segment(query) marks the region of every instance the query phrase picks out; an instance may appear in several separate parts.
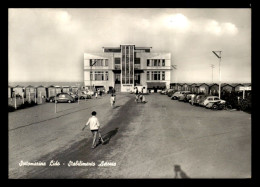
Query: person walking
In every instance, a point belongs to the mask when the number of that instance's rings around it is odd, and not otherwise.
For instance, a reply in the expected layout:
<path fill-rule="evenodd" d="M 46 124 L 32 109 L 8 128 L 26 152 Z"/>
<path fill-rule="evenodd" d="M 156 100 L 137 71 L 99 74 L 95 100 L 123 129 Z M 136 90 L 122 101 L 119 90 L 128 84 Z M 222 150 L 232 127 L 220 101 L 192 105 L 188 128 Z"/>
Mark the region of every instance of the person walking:
<path fill-rule="evenodd" d="M 98 96 L 98 92 L 96 90 L 95 95 L 96 100 Z"/>
<path fill-rule="evenodd" d="M 114 108 L 115 102 L 115 95 L 113 94 L 111 94 L 110 101 L 111 107 Z"/>
<path fill-rule="evenodd" d="M 98 118 L 96 116 L 97 113 L 94 111 L 90 114 L 92 114 L 92 117 L 89 118 L 86 124 L 82 129 L 83 132 L 85 128 L 85 127 L 89 125 L 93 136 L 93 142 L 91 148 L 93 149 L 97 146 L 96 141 L 97 132 L 99 136 L 99 141 L 100 143 L 100 140 L 103 145 L 104 141 L 99 130 L 100 128 L 100 124 Z"/>
<path fill-rule="evenodd" d="M 139 88 L 135 87 L 135 98 L 136 96 L 135 102 L 138 102 L 139 96 L 138 89 Z"/>

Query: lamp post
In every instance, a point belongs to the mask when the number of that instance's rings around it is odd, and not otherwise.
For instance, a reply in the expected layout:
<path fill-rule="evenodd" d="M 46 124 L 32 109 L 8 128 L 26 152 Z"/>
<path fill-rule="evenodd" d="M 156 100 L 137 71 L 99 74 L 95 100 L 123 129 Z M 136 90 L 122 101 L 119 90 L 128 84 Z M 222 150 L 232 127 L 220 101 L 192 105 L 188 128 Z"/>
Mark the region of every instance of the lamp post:
<path fill-rule="evenodd" d="M 175 85 L 176 89 L 178 89 L 177 86 L 177 72 L 176 74 L 175 81 Z M 177 70 L 177 65 L 171 65 L 172 68 L 176 70 Z"/>
<path fill-rule="evenodd" d="M 214 68 L 216 67 L 212 64 L 210 65 L 212 69 L 212 84 L 213 82 L 213 68 Z"/>
<path fill-rule="evenodd" d="M 96 59 L 93 63 L 93 59 L 90 59 L 90 85 L 91 91 L 93 91 L 92 88 L 92 80 L 94 77 L 94 73 L 92 71 L 92 66 L 94 66 L 97 62 L 97 61 Z M 91 75 L 91 71 L 92 73 L 92 78 Z"/>
<path fill-rule="evenodd" d="M 212 51 L 217 57 L 218 59 L 219 57 L 219 99 L 221 99 L 221 52 L 223 51 Z"/>

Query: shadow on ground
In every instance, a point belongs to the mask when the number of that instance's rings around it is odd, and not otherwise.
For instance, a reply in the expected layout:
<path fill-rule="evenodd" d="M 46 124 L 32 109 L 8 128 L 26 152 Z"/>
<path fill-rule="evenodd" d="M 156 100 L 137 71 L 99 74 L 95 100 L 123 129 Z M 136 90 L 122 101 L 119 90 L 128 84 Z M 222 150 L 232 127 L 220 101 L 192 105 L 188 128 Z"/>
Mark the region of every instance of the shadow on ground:
<path fill-rule="evenodd" d="M 174 167 L 175 177 L 173 178 L 177 178 L 188 179 L 191 177 L 188 177 L 186 173 L 181 169 L 180 165 L 174 165 Z"/>
<path fill-rule="evenodd" d="M 104 134 L 102 134 L 102 137 L 104 141 L 103 145 L 108 144 L 110 140 L 114 135 L 115 137 L 115 134 L 117 134 L 119 128 L 115 128 L 115 129 Z M 99 144 L 101 143 L 97 144 L 97 147 Z"/>

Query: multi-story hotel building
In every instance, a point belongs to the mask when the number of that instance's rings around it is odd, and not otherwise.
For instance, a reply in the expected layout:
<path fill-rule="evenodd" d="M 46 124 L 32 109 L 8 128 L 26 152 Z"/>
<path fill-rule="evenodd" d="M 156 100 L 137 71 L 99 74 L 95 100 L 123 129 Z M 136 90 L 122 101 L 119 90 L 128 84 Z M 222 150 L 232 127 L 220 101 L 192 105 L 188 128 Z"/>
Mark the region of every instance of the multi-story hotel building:
<path fill-rule="evenodd" d="M 120 45 L 120 47 L 103 47 L 103 53 L 84 53 L 84 81 L 85 87 L 104 88 L 108 90 L 115 88 L 116 91 L 121 92 L 128 92 L 133 89 L 135 85 L 147 86 L 148 89 L 161 89 L 170 87 L 171 73 L 171 53 L 155 53 L 151 52 L 152 47 L 136 47 L 130 44 L 131 45 Z"/>

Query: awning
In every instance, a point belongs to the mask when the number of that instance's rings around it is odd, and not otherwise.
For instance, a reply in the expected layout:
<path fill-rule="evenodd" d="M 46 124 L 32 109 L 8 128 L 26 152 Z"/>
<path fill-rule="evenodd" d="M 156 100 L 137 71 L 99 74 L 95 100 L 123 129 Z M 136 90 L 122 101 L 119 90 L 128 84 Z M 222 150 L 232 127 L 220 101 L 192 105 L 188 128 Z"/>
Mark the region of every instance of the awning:
<path fill-rule="evenodd" d="M 164 82 L 147 82 L 147 88 L 165 88 L 166 87 L 166 83 Z"/>

